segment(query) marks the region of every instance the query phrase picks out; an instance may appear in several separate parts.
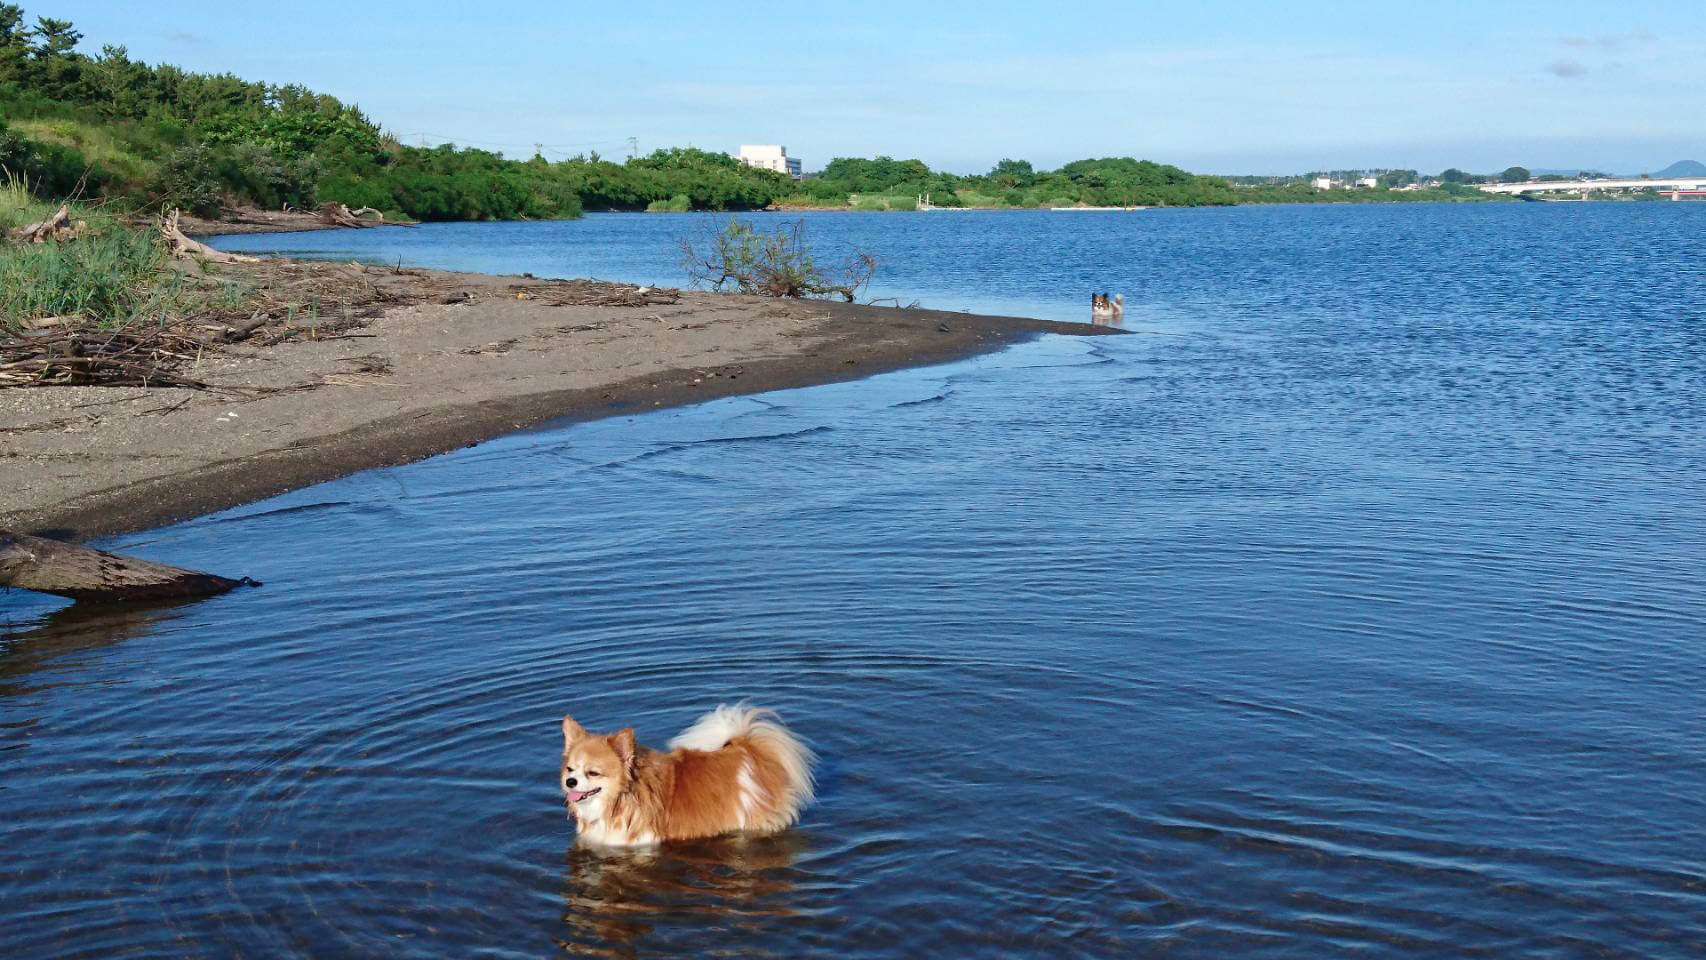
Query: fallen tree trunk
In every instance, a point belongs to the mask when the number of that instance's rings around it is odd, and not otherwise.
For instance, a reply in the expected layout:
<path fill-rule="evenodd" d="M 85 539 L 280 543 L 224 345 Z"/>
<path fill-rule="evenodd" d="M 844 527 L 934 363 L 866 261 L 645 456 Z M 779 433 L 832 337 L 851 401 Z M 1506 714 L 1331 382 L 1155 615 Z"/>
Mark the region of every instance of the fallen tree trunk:
<path fill-rule="evenodd" d="M 160 230 L 172 255 L 180 258 L 205 260 L 218 263 L 258 262 L 257 258 L 228 253 L 216 250 L 192 239 L 183 233 L 179 227 L 179 211 L 175 208 L 161 221 Z"/>
<path fill-rule="evenodd" d="M 27 589 L 79 600 L 127 601 L 201 597 L 221 594 L 242 585 L 261 586 L 249 578 L 232 579 L 122 556 L 74 544 L 0 530 L 0 586 Z"/>
<path fill-rule="evenodd" d="M 69 220 L 69 206 L 66 204 L 61 206 L 53 216 L 43 221 L 25 226 L 12 231 L 8 237 L 14 242 L 39 244 L 51 240 L 62 242 L 68 240 L 76 239 L 86 228 L 85 221 L 79 221 L 74 224 Z"/>
<path fill-rule="evenodd" d="M 327 203 L 321 206 L 320 215 L 322 224 L 356 228 L 384 225 L 384 216 L 382 212 L 370 207 L 365 207 L 352 211 L 346 205 L 339 203 Z M 368 215 L 376 216 L 377 220 L 362 219 Z"/>

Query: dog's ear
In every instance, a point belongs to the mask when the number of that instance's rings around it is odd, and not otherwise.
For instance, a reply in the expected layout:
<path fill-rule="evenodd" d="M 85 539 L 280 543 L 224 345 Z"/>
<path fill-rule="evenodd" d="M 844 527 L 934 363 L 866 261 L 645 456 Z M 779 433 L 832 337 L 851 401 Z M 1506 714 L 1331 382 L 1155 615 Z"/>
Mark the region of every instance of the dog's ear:
<path fill-rule="evenodd" d="M 570 716 L 564 716 L 562 726 L 565 744 L 571 744 L 586 736 L 586 731 Z"/>
<path fill-rule="evenodd" d="M 631 768 L 636 750 L 635 734 L 633 728 L 627 727 L 608 737 L 612 748 L 618 755 L 624 766 Z"/>

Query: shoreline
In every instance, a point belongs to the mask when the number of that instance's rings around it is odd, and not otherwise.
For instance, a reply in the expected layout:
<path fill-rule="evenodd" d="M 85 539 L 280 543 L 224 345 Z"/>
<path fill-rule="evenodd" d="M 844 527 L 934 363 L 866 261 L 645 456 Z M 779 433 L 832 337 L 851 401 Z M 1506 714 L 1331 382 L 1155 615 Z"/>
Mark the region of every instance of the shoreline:
<path fill-rule="evenodd" d="M 0 390 L 0 431 L 7 448 L 0 461 L 0 527 L 72 541 L 113 536 L 167 525 L 370 469 L 401 465 L 551 422 L 572 422 L 635 414 L 726 397 L 859 379 L 882 372 L 954 361 L 1051 333 L 1092 336 L 1124 332 L 1085 324 L 927 310 L 683 291 L 676 304 L 643 306 L 552 305 L 544 294 L 551 282 L 528 278 L 410 270 L 432 292 L 456 292 L 386 308 L 352 331 L 258 348 L 236 345 L 208 354 L 196 375 L 231 392 L 129 387 L 18 387 Z"/>

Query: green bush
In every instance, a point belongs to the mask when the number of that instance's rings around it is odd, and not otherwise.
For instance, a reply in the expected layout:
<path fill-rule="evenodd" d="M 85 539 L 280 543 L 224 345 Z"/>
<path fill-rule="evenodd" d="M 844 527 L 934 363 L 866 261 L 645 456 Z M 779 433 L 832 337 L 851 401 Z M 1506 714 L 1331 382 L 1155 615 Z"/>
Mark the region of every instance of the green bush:
<path fill-rule="evenodd" d="M 156 193 L 161 206 L 180 208 L 201 217 L 215 218 L 220 215 L 224 192 L 212 149 L 204 145 L 196 144 L 175 150 L 161 165 L 156 184 Z"/>
<path fill-rule="evenodd" d="M 774 233 L 762 233 L 749 224 L 732 218 L 721 231 L 704 230 L 698 239 L 685 237 L 680 240 L 683 262 L 691 281 L 720 291 L 731 284 L 741 293 L 765 296 L 798 298 L 837 296 L 851 303 L 874 274 L 876 262 L 869 254 L 856 254 L 838 268 L 821 268 L 804 240 L 804 220 L 778 227 Z"/>
<path fill-rule="evenodd" d="M 304 209 L 315 205 L 317 197 L 315 184 L 319 163 L 312 154 L 300 154 L 281 158 L 271 147 L 257 143 L 241 143 L 230 148 L 221 159 L 221 179 L 233 193 L 268 209 L 278 209 L 287 204 Z"/>
<path fill-rule="evenodd" d="M 315 187 L 315 195 L 318 201 L 342 203 L 353 209 L 368 207 L 381 210 L 387 210 L 400 207 L 389 190 L 364 178 L 346 172 L 323 177 Z"/>
<path fill-rule="evenodd" d="M 0 170 L 21 176 L 25 166 L 34 155 L 31 143 L 23 137 L 11 132 L 6 125 L 3 118 L 0 118 Z"/>

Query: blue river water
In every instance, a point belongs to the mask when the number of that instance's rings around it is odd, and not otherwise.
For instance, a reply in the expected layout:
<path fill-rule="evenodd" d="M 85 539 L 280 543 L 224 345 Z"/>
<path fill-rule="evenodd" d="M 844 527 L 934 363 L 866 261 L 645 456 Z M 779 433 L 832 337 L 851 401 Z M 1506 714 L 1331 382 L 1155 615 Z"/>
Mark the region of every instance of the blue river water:
<path fill-rule="evenodd" d="M 937 307 L 1084 319 L 1090 290 L 1124 291 L 1129 337 L 1049 338 L 946 366 L 513 435 L 407 467 L 370 472 L 109 544 L 165 561 L 257 577 L 267 586 L 181 607 L 104 614 L 10 593 L 0 597 L 0 946 L 4 956 L 223 955 L 549 956 L 1691 957 L 1706 946 L 1706 205 L 1514 205 L 808 216 L 808 237 L 827 250 L 869 249 L 884 266 L 873 295 Z M 616 856 L 576 849 L 555 785 L 561 715 L 660 745 L 710 705 L 742 698 L 773 708 L 820 753 L 820 801 L 791 833 Z M 220 246 L 468 269 L 680 283 L 673 238 L 718 217 L 611 215 L 579 221 L 226 238 Z"/>

